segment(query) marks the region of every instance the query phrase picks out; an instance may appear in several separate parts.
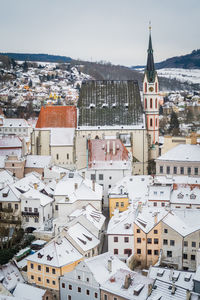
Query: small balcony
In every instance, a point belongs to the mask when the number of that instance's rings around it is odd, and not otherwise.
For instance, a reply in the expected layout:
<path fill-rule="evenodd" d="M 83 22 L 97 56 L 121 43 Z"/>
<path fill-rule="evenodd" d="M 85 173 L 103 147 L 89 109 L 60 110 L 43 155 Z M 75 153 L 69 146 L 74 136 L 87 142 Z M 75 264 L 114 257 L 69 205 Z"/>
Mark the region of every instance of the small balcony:
<path fill-rule="evenodd" d="M 22 216 L 26 216 L 39 217 L 39 212 L 34 212 L 22 211 Z"/>

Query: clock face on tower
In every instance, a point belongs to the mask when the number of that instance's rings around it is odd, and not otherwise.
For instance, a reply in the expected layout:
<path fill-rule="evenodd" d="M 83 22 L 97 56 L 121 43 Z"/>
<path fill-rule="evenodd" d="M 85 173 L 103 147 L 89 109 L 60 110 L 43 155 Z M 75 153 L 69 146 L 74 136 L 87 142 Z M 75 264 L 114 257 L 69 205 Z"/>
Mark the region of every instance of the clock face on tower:
<path fill-rule="evenodd" d="M 149 91 L 152 92 L 153 92 L 154 88 L 153 87 L 149 87 Z"/>

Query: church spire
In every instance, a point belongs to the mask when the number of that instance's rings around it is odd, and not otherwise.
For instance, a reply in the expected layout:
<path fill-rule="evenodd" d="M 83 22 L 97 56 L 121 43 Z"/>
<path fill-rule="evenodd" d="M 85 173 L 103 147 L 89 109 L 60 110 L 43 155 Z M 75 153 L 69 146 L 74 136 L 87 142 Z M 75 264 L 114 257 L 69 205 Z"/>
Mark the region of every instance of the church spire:
<path fill-rule="evenodd" d="M 146 72 L 147 76 L 148 82 L 154 82 L 156 73 L 154 63 L 153 50 L 152 46 L 151 33 L 151 22 L 149 25 L 149 44 L 147 52 L 148 53 L 147 60 Z"/>

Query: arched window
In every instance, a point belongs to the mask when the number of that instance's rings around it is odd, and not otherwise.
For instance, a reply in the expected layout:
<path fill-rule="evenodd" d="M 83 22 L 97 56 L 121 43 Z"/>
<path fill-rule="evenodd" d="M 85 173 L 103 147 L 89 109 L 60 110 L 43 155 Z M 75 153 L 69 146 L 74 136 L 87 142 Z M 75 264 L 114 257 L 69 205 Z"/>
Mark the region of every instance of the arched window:
<path fill-rule="evenodd" d="M 150 122 L 150 127 L 154 126 L 153 125 L 153 121 L 151 117 Z"/>
<path fill-rule="evenodd" d="M 156 128 L 157 126 L 157 117 L 156 119 Z"/>
<path fill-rule="evenodd" d="M 145 81 L 145 94 L 147 91 L 147 83 Z"/>
<path fill-rule="evenodd" d="M 147 99 L 145 97 L 145 109 L 147 109 Z"/>
<path fill-rule="evenodd" d="M 150 100 L 150 107 L 151 109 L 153 105 L 152 101 L 152 97 Z"/>
<path fill-rule="evenodd" d="M 157 94 L 158 90 L 158 85 L 156 81 L 155 87 L 155 91 Z"/>
<path fill-rule="evenodd" d="M 155 107 L 157 110 L 157 99 L 156 97 L 155 103 Z"/>

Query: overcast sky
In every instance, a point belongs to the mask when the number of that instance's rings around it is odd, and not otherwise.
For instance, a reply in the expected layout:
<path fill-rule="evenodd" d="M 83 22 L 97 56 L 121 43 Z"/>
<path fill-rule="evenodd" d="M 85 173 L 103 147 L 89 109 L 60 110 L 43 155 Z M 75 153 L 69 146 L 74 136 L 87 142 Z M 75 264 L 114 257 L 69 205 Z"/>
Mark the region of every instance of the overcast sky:
<path fill-rule="evenodd" d="M 146 52 L 148 44 L 148 24 L 150 19 L 152 24 L 152 37 L 155 61 L 157 62 L 170 57 L 190 53 L 192 50 L 200 48 L 200 36 L 199 32 L 200 24 L 200 0 L 0 0 L 1 7 L 0 26 L 0 52 L 7 52 L 42 53 L 64 55 L 77 59 L 97 61 L 103 60 L 118 64 L 130 66 L 146 63 Z"/>

